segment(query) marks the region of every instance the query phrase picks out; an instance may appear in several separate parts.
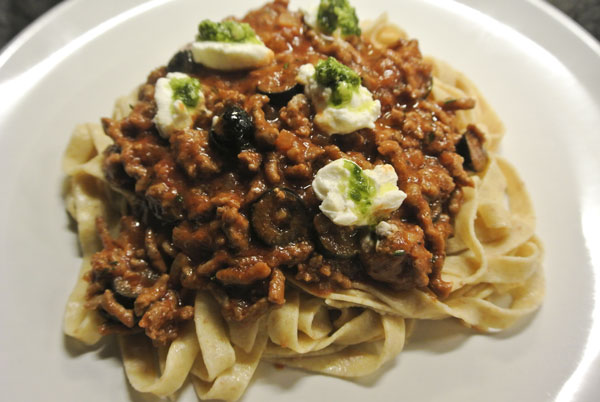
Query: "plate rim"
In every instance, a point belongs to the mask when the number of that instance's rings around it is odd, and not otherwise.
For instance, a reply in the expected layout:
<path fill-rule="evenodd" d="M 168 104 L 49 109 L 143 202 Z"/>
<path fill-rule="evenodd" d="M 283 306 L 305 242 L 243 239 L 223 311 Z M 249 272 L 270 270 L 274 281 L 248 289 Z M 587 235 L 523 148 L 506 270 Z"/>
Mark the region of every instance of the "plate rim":
<path fill-rule="evenodd" d="M 22 31 L 5 46 L 0 53 L 0 84 L 3 78 L 3 69 L 6 64 L 18 51 L 26 46 L 39 35 L 43 35 L 49 24 L 58 18 L 68 15 L 73 6 L 88 3 L 93 3 L 93 0 L 68 0 L 53 7 Z M 568 29 L 596 58 L 596 62 L 600 64 L 600 43 L 590 34 L 574 21 L 550 4 L 540 0 L 520 0 L 520 2 L 531 4 L 555 22 Z M 61 49 L 72 39 L 82 35 L 99 26 L 95 25 L 64 40 L 62 44 L 58 45 L 50 54 Z M 552 54 L 545 45 L 524 32 L 518 31 Z M 42 61 L 48 56 L 32 58 L 29 62 L 30 66 Z M 485 14 L 513 28 L 506 20 L 500 20 L 494 15 L 486 12 Z M 121 13 L 136 7 L 143 2 L 138 1 L 138 5 L 129 4 Z M 158 4 L 165 3 L 172 0 L 153 0 L 148 3 Z M 593 90 L 592 93 L 597 101 L 600 97 L 600 91 Z M 600 267 L 590 262 L 591 268 L 597 271 Z M 565 65 L 567 69 L 577 77 L 577 72 L 572 70 Z M 457 2 L 467 7 L 474 8 L 462 2 Z M 451 3 L 457 3 L 452 0 L 447 0 Z"/>

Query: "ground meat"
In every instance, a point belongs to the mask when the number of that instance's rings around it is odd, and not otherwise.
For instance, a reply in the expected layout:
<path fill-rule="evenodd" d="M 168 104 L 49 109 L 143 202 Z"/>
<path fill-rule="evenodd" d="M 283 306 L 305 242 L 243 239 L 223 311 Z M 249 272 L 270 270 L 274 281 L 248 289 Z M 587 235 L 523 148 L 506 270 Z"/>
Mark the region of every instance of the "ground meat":
<path fill-rule="evenodd" d="M 202 83 L 206 112 L 199 115 L 191 128 L 173 132 L 168 141 L 160 136 L 153 121 L 157 109 L 153 91 L 157 80 L 167 74 L 164 66 L 151 72 L 128 116 L 121 120 L 102 119 L 103 128 L 115 143 L 104 152 L 103 169 L 108 181 L 129 203 L 129 215 L 122 220 L 120 236 L 113 240 L 102 222 L 98 225 L 104 248 L 93 256 L 88 288 L 89 306 L 108 316 L 103 331 L 143 330 L 157 343 L 167 343 L 177 335 L 179 323 L 192 317 L 193 290 L 209 291 L 220 304 L 226 320 L 250 320 L 264 313 L 270 305 L 284 303 L 286 277 L 296 279 L 322 293 L 351 288 L 355 282 L 369 282 L 395 289 L 428 288 L 442 298 L 449 294 L 451 286 L 441 280 L 446 240 L 452 233 L 453 219 L 462 204 L 462 187 L 473 185 L 455 148 L 463 136 L 458 130 L 454 111 L 472 107 L 470 98 L 437 104 L 431 100 L 432 66 L 423 60 L 416 40 L 399 40 L 386 50 L 356 36 L 343 39 L 322 35 L 305 24 L 301 13 L 287 10 L 287 1 L 278 0 L 250 13 L 242 20 L 253 27 L 264 43 L 276 53 L 274 62 L 262 68 L 237 72 L 219 72 L 196 65 L 191 73 Z M 376 237 L 372 228 L 342 228 L 357 237 L 343 253 L 332 253 L 321 240 L 334 241 L 336 236 L 334 223 L 320 241 L 312 225 L 321 203 L 310 185 L 317 171 L 331 161 L 347 157 L 366 170 L 383 163 L 392 165 L 398 176 L 398 187 L 408 195 L 405 202 L 387 219 L 398 229 L 389 235 Z M 381 114 L 373 129 L 363 129 L 347 135 L 325 135 L 313 127 L 315 110 L 299 88 L 294 88 L 298 67 L 309 62 L 313 64 L 332 55 L 358 73 L 364 85 L 381 104 Z M 235 109 L 244 119 L 244 135 L 235 143 L 212 127 L 212 117 Z M 264 198 L 275 193 L 287 196 L 289 209 L 264 207 Z M 275 88 L 287 94 L 278 96 Z"/>
<path fill-rule="evenodd" d="M 267 154 L 267 160 L 265 166 L 265 175 L 270 185 L 276 185 L 280 183 L 282 179 L 282 174 L 280 166 L 281 166 L 281 157 L 277 154 L 272 152 Z"/>
<path fill-rule="evenodd" d="M 217 297 L 222 307 L 221 311 L 225 319 L 233 321 L 247 321 L 255 319 L 264 314 L 269 307 L 269 303 L 266 297 L 250 302 L 244 299 L 220 299 Z"/>
<path fill-rule="evenodd" d="M 102 327 L 102 333 L 123 333 L 124 328 L 133 328 L 136 323 L 142 328 L 147 328 L 146 334 L 157 343 L 164 343 L 177 337 L 177 321 L 191 319 L 192 307 L 181 307 L 177 291 L 169 288 L 168 283 L 171 277 L 167 274 L 159 275 L 151 269 L 157 265 L 147 263 L 158 256 L 151 257 L 150 254 L 160 253 L 156 245 L 154 235 L 150 229 L 144 230 L 141 224 L 130 217 L 123 217 L 119 236 L 115 240 L 111 237 L 103 220 L 99 218 L 97 226 L 105 249 L 92 256 L 92 268 L 87 278 L 91 282 L 87 292 L 90 299 L 90 307 L 101 309 L 109 318 L 108 324 Z M 173 304 L 174 299 L 177 303 Z"/>
<path fill-rule="evenodd" d="M 269 100 L 267 96 L 263 95 L 256 95 L 251 98 L 249 106 L 255 127 L 255 137 L 258 144 L 267 145 L 273 145 L 279 133 L 278 127 L 267 120 L 263 107 Z"/>
<path fill-rule="evenodd" d="M 280 112 L 280 118 L 287 126 L 290 131 L 301 137 L 306 137 L 310 135 L 312 128 L 310 117 L 310 105 L 306 96 L 302 94 L 298 94 L 293 97 L 288 104 L 287 107 L 282 108 Z"/>
<path fill-rule="evenodd" d="M 220 231 L 220 222 L 214 221 L 210 223 L 198 225 L 193 225 L 189 222 L 184 222 L 174 228 L 172 233 L 174 246 L 181 250 L 187 255 L 198 260 L 210 254 L 217 244 L 223 241 L 223 236 Z M 219 241 L 219 234 L 221 237 L 221 241 Z"/>
<path fill-rule="evenodd" d="M 315 254 L 305 263 L 298 264 L 295 277 L 297 280 L 311 284 L 314 284 L 314 290 L 321 292 L 329 292 L 337 286 L 344 289 L 349 289 L 352 285 L 351 279 L 344 273 L 343 265 L 333 261 L 329 261 L 320 254 Z"/>
<path fill-rule="evenodd" d="M 149 257 L 152 267 L 158 271 L 163 273 L 167 272 L 167 267 L 164 259 L 158 247 L 157 239 L 154 231 L 150 228 L 148 228 L 145 233 L 145 248 Z"/>
<path fill-rule="evenodd" d="M 314 249 L 313 243 L 306 241 L 299 241 L 301 242 L 294 243 L 284 246 L 278 246 L 269 251 L 266 258 L 267 263 L 272 267 L 281 266 L 288 267 L 296 265 L 310 257 Z"/>
<path fill-rule="evenodd" d="M 253 172 L 253 173 L 258 171 L 261 165 L 262 161 L 262 155 L 257 152 L 246 150 L 238 153 L 238 159 L 243 165 L 245 169 L 249 172 Z"/>
<path fill-rule="evenodd" d="M 164 297 L 167 291 L 167 287 L 169 279 L 169 275 L 164 274 L 154 284 L 152 287 L 145 288 L 136 299 L 134 305 L 134 310 L 137 316 L 141 316 L 144 312 L 152 303 L 157 301 Z"/>
<path fill-rule="evenodd" d="M 193 178 L 204 177 L 220 172 L 222 163 L 215 153 L 210 150 L 209 143 L 209 136 L 207 131 L 203 130 L 197 130 L 188 129 L 177 131 L 171 135 L 170 140 L 175 158 L 177 162 L 189 177 Z"/>
<path fill-rule="evenodd" d="M 395 226 L 396 230 L 390 235 L 378 239 L 374 248 L 368 248 L 361 253 L 361 259 L 367 270 L 368 275 L 375 280 L 390 284 L 396 289 L 409 289 L 413 287 L 424 287 L 428 285 L 431 271 L 431 260 L 433 256 L 425 247 L 425 237 L 423 231 L 419 226 L 402 222 L 398 220 L 392 220 L 388 222 Z"/>
<path fill-rule="evenodd" d="M 221 229 L 227 238 L 229 246 L 237 250 L 243 250 L 248 248 L 250 240 L 249 228 L 250 226 L 248 219 L 244 215 L 239 212 L 239 207 L 225 205 L 227 206 L 217 207 L 217 215 L 221 220 Z"/>
<path fill-rule="evenodd" d="M 281 305 L 285 303 L 284 293 L 285 289 L 285 277 L 281 270 L 274 268 L 271 274 L 271 278 L 269 282 L 268 301 L 275 304 Z"/>
<path fill-rule="evenodd" d="M 152 303 L 138 324 L 140 327 L 145 329 L 146 335 L 150 338 L 157 344 L 164 345 L 178 337 L 179 322 L 192 319 L 194 311 L 192 306 L 187 306 L 179 307 L 180 301 L 177 295 L 173 290 L 169 290 L 161 299 Z"/>
<path fill-rule="evenodd" d="M 111 316 L 115 318 L 128 328 L 132 328 L 134 324 L 134 318 L 132 310 L 127 309 L 117 302 L 112 292 L 113 291 L 106 289 L 101 300 L 100 307 L 107 313 Z"/>
<path fill-rule="evenodd" d="M 475 107 L 475 100 L 472 98 L 461 98 L 457 99 L 451 99 L 444 101 L 440 106 L 445 110 L 453 111 L 458 110 L 466 110 L 471 109 Z"/>
<path fill-rule="evenodd" d="M 437 162 L 437 159 L 429 157 L 418 172 L 418 176 L 420 180 L 421 190 L 422 194 L 430 200 L 434 200 L 447 199 L 451 193 L 455 188 L 455 184 L 453 178 L 449 175 L 447 170 Z"/>
<path fill-rule="evenodd" d="M 258 261 L 254 258 L 246 258 L 238 261 L 234 267 L 222 269 L 217 272 L 216 277 L 221 282 L 226 285 L 249 285 L 255 282 L 269 277 L 271 273 L 271 268 L 264 261 Z"/>

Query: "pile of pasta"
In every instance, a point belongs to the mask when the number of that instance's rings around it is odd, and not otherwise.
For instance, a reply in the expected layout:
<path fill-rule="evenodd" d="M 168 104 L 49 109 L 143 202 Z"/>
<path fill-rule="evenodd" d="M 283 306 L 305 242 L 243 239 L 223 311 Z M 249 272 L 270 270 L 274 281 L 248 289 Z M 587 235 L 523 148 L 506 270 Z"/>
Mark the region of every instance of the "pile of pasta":
<path fill-rule="evenodd" d="M 201 291 L 196 294 L 194 320 L 185 324 L 178 338 L 166 347 L 154 347 L 144 333 L 118 336 L 125 372 L 130 383 L 136 390 L 162 396 L 173 395 L 189 376 L 200 399 L 237 400 L 248 385 L 259 362 L 263 360 L 339 377 L 359 377 L 373 372 L 402 351 L 411 325 L 421 319 L 442 319 L 454 317 L 467 326 L 483 331 L 502 330 L 538 308 L 543 298 L 542 246 L 534 233 L 535 219 L 532 204 L 523 183 L 512 166 L 496 153 L 504 130 L 503 125 L 475 87 L 466 77 L 439 60 L 429 59 L 433 66 L 434 84 L 431 96 L 438 101 L 468 97 L 476 98 L 476 108 L 457 112 L 458 125 L 464 130 L 468 124 L 475 124 L 486 135 L 486 146 L 490 160 L 486 169 L 474 176 L 474 187 L 464 187 L 464 204 L 455 219 L 455 234 L 448 242 L 446 259 L 442 278 L 452 284 L 452 293 L 444 301 L 418 289 L 399 292 L 355 282 L 352 289 L 336 291 L 325 297 L 315 294 L 291 277 L 287 278 L 285 304 L 248 323 L 228 322 L 221 316 L 220 307 L 210 294 Z M 102 248 L 96 232 L 95 219 L 103 216 L 114 234 L 118 233 L 118 224 L 121 214 L 120 197 L 111 190 L 101 169 L 102 151 L 113 142 L 98 124 L 84 124 L 75 129 L 63 159 L 67 176 L 66 207 L 77 223 L 79 239 L 83 253 L 83 262 L 79 278 L 67 304 L 64 325 L 65 333 L 89 344 L 97 342 L 101 336 L 97 330 L 102 321 L 96 312 L 85 307 L 87 282 L 84 277 L 90 266 L 91 255 Z M 405 34 L 382 17 L 362 30 L 369 40 L 382 46 L 393 42 Z M 132 95 L 117 101 L 113 118 L 120 119 L 127 115 L 136 97 Z"/>

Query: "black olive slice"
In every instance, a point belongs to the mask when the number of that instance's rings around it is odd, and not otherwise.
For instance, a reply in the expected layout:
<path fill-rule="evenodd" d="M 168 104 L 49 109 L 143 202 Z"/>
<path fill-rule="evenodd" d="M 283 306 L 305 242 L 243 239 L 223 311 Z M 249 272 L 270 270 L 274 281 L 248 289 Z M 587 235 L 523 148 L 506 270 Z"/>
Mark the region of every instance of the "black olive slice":
<path fill-rule="evenodd" d="M 110 184 L 115 186 L 118 188 L 127 190 L 133 192 L 135 188 L 135 179 L 128 175 L 125 170 L 120 154 L 121 154 L 121 148 L 116 144 L 112 144 L 104 150 L 103 170 L 107 179 Z"/>
<path fill-rule="evenodd" d="M 243 149 L 249 148 L 252 139 L 254 135 L 255 128 L 251 116 L 243 109 L 234 105 L 228 105 L 220 116 L 218 116 L 210 132 L 210 138 L 211 142 L 217 149 L 223 153 L 237 155 Z"/>
<path fill-rule="evenodd" d="M 171 204 L 165 200 L 158 199 L 151 195 L 147 195 L 144 197 L 144 201 L 143 207 L 150 211 L 152 216 L 158 220 L 162 224 L 172 224 L 184 219 L 184 212 L 183 206 L 179 203 L 173 203 Z M 143 216 L 149 217 L 150 214 L 144 213 Z"/>
<path fill-rule="evenodd" d="M 180 72 L 188 74 L 194 72 L 195 65 L 192 54 L 190 50 L 181 50 L 174 55 L 169 62 L 167 66 L 167 72 Z"/>
<path fill-rule="evenodd" d="M 134 303 L 139 294 L 138 290 L 133 288 L 129 282 L 121 277 L 117 276 L 110 281 L 110 287 L 113 292 L 113 296 L 117 302 L 127 309 L 131 309 L 134 307 Z"/>
<path fill-rule="evenodd" d="M 286 105 L 291 99 L 294 95 L 298 94 L 303 92 L 303 86 L 298 83 L 293 83 L 286 85 L 281 85 L 277 86 L 271 85 L 264 83 L 262 83 L 257 86 L 257 91 L 262 94 L 269 96 L 269 103 L 276 107 L 281 107 Z"/>
<path fill-rule="evenodd" d="M 268 245 L 273 246 L 280 246 L 289 244 L 296 241 L 308 238 L 309 234 L 310 221 L 302 201 L 293 191 L 283 188 L 274 188 L 261 196 L 252 206 L 251 221 L 254 231 L 261 240 Z"/>
<path fill-rule="evenodd" d="M 283 67 L 278 70 L 273 71 L 269 74 L 263 76 L 257 84 L 257 92 L 269 96 L 269 104 L 278 108 L 286 105 L 293 96 L 303 91 L 303 86 L 296 82 L 296 73 L 291 74 L 287 67 Z"/>
<path fill-rule="evenodd" d="M 117 299 L 117 296 L 120 303 L 123 299 L 129 301 L 133 302 L 137 297 L 139 295 L 129 282 L 121 277 L 115 277 L 112 281 L 111 287 Z"/>
<path fill-rule="evenodd" d="M 477 172 L 484 170 L 488 161 L 487 153 L 483 147 L 484 136 L 475 125 L 469 125 L 467 129 L 459 141 L 456 146 L 456 152 L 464 158 L 463 166 L 469 170 Z"/>
<path fill-rule="evenodd" d="M 357 254 L 360 246 L 358 229 L 354 227 L 339 226 L 334 223 L 321 212 L 314 217 L 313 223 L 321 245 L 327 254 L 341 258 L 350 258 Z"/>

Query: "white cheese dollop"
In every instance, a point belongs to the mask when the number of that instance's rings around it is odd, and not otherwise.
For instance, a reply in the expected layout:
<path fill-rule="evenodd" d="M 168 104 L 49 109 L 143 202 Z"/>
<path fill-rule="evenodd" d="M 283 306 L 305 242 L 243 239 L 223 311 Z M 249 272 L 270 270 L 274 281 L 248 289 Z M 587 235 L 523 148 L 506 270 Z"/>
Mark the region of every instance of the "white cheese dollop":
<path fill-rule="evenodd" d="M 394 224 L 393 223 L 391 224 L 385 221 L 380 221 L 376 226 L 375 231 L 378 237 L 387 237 L 394 233 L 394 232 L 398 231 L 398 227 Z"/>
<path fill-rule="evenodd" d="M 314 29 L 317 29 L 318 7 L 319 6 L 315 6 L 310 9 L 302 9 L 301 7 L 300 12 L 302 13 L 304 22 L 309 26 Z"/>
<path fill-rule="evenodd" d="M 217 70 L 230 71 L 261 67 L 270 64 L 274 58 L 274 52 L 263 44 L 251 43 L 238 43 L 207 41 L 196 41 L 191 46 L 191 51 L 195 62 Z"/>
<path fill-rule="evenodd" d="M 319 128 L 328 134 L 347 134 L 363 128 L 375 128 L 375 122 L 380 115 L 381 107 L 379 100 L 373 100 L 372 94 L 362 84 L 353 95 L 350 101 L 341 107 L 332 106 L 328 104 L 332 91 L 330 88 L 319 85 L 315 78 L 315 67 L 311 64 L 304 64 L 299 68 L 297 76 L 297 81 L 304 85 L 304 92 L 311 100 L 315 106 L 316 114 L 314 121 Z"/>
<path fill-rule="evenodd" d="M 198 88 L 198 94 L 199 98 L 195 108 L 190 108 L 185 105 L 182 100 L 174 99 L 174 91 L 171 85 L 171 79 L 190 79 L 191 77 L 186 74 L 178 72 L 169 73 L 164 77 L 157 80 L 155 87 L 155 101 L 157 105 L 157 112 L 154 118 L 155 123 L 161 136 L 168 139 L 172 131 L 188 128 L 192 125 L 199 113 L 204 107 L 204 97 L 202 91 Z"/>
<path fill-rule="evenodd" d="M 393 167 L 389 164 L 379 165 L 372 169 L 363 170 L 350 160 L 344 159 L 339 159 L 326 165 L 318 171 L 312 183 L 313 190 L 319 199 L 323 201 L 319 208 L 325 215 L 337 225 L 348 226 L 356 225 L 360 226 L 373 224 L 398 209 L 406 197 L 405 193 L 398 189 L 397 184 L 398 177 Z M 356 187 L 354 178 L 359 171 L 369 186 L 370 191 L 359 192 L 360 201 L 356 199 Z M 354 189 L 355 195 L 353 200 L 351 193 Z"/>

